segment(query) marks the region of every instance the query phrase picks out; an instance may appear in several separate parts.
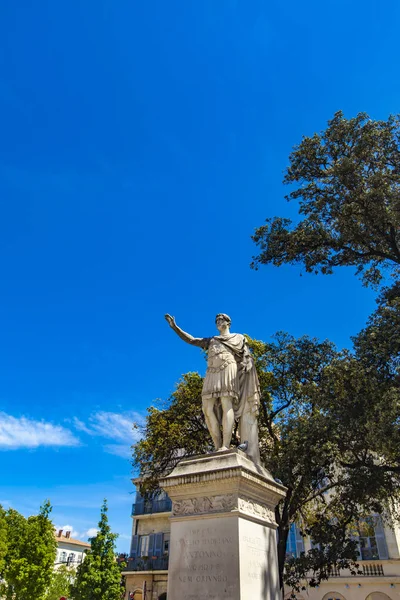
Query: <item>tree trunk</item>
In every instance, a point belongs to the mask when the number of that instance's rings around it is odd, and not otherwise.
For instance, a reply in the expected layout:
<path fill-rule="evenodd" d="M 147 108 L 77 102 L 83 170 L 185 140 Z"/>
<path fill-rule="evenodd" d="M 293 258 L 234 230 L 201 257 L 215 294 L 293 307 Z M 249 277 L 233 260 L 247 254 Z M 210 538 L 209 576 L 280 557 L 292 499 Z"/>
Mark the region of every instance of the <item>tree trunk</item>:
<path fill-rule="evenodd" d="M 287 541 L 289 533 L 289 527 L 285 524 L 286 525 L 278 525 L 278 540 L 277 545 L 278 557 L 278 561 L 279 577 L 280 587 L 282 594 L 282 599 L 284 596 L 284 586 L 283 577 L 286 555 L 286 551 Z"/>

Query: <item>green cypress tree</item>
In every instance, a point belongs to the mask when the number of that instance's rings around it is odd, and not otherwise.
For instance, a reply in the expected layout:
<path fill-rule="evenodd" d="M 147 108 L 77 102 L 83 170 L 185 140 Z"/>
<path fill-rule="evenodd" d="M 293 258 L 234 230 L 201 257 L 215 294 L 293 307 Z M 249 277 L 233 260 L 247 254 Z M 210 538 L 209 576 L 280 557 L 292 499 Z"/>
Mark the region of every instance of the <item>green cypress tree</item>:
<path fill-rule="evenodd" d="M 96 536 L 90 539 L 91 544 L 91 548 L 82 563 L 78 568 L 76 578 L 71 591 L 71 596 L 72 600 L 121 600 L 121 566 L 116 562 L 115 543 L 118 535 L 111 532 L 108 522 L 107 512 L 108 510 L 106 500 L 105 499 L 101 510 L 101 517 L 98 525 L 99 530 Z"/>

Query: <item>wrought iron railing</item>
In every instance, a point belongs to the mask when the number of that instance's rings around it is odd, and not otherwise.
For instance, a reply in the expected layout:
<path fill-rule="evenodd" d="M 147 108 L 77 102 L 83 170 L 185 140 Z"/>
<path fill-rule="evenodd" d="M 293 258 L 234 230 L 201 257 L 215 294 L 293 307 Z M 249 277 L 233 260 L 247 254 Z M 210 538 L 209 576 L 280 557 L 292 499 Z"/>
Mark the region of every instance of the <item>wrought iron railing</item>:
<path fill-rule="evenodd" d="M 155 500 L 141 501 L 133 504 L 132 509 L 132 516 L 144 514 L 148 514 L 164 512 L 170 512 L 172 509 L 172 503 L 169 497 L 159 501 Z"/>
<path fill-rule="evenodd" d="M 143 571 L 164 570 L 168 570 L 168 554 L 160 557 L 137 557 L 125 559 L 126 567 L 122 570 L 127 571 Z"/>
<path fill-rule="evenodd" d="M 359 564 L 356 574 L 357 576 L 376 577 L 384 576 L 383 563 L 378 563 Z M 349 577 L 348 571 L 341 571 L 335 567 L 331 567 L 329 573 L 329 577 L 338 577 L 342 576 Z"/>

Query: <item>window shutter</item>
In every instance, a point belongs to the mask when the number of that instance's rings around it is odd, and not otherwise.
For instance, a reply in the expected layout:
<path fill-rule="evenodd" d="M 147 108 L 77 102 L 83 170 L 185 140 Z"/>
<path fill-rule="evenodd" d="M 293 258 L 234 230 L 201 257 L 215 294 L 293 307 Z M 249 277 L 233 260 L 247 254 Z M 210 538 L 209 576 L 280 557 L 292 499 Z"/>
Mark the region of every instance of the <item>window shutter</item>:
<path fill-rule="evenodd" d="M 300 533 L 300 532 L 297 525 L 295 523 L 294 525 L 295 529 L 296 541 L 296 557 L 300 557 L 301 553 L 305 552 L 304 544 L 304 540 Z"/>
<path fill-rule="evenodd" d="M 163 547 L 163 533 L 157 533 L 156 535 L 155 533 L 154 552 L 154 556 L 160 557 L 162 555 Z"/>
<path fill-rule="evenodd" d="M 150 534 L 149 539 L 149 545 L 148 556 L 150 557 L 154 556 L 154 550 L 155 534 Z"/>
<path fill-rule="evenodd" d="M 374 522 L 375 536 L 378 550 L 379 558 L 384 560 L 389 558 L 388 554 L 388 550 L 386 542 L 383 524 L 380 516 L 374 517 Z"/>
<path fill-rule="evenodd" d="M 351 535 L 350 538 L 351 540 L 356 542 L 356 551 L 358 560 L 362 560 L 362 557 L 360 543 L 360 537 L 355 535 Z"/>
<path fill-rule="evenodd" d="M 130 556 L 132 557 L 136 557 L 138 554 L 139 540 L 139 536 L 137 535 L 133 535 L 132 538 L 131 545 L 131 549 Z"/>

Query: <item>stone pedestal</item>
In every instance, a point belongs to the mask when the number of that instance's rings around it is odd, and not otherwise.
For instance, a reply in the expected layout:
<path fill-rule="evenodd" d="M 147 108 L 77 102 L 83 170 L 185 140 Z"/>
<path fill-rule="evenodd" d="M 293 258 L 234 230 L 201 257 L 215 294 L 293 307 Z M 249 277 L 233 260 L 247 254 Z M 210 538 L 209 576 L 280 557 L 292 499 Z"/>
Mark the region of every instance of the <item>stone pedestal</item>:
<path fill-rule="evenodd" d="M 280 600 L 277 554 L 276 525 L 274 515 L 275 505 L 285 496 L 286 488 L 276 483 L 266 470 L 256 466 L 240 450 L 234 449 L 182 460 L 170 475 L 159 482 L 173 502 L 172 514 L 168 582 L 168 600 Z"/>

